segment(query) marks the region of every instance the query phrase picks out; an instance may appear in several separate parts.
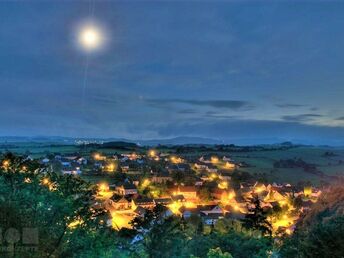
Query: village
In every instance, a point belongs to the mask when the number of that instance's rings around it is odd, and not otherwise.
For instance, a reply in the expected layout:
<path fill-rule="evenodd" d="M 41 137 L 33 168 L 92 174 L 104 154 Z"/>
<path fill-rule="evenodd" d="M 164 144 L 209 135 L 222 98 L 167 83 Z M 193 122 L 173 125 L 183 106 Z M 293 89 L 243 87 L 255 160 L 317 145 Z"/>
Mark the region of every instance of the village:
<path fill-rule="evenodd" d="M 58 167 L 61 173 L 93 179 L 93 183 L 97 185 L 97 191 L 93 207 L 105 209 L 108 213 L 106 224 L 116 230 L 124 228 L 131 228 L 133 219 L 139 217 L 144 217 L 146 212 L 162 204 L 166 209 L 163 215 L 167 217 L 173 215 L 180 216 L 186 220 L 196 216 L 201 219 L 205 227 L 211 228 L 221 219 L 227 219 L 240 222 L 254 207 L 253 200 L 258 198 L 260 207 L 268 214 L 268 220 L 271 225 L 272 234 L 276 236 L 283 234 L 292 234 L 299 219 L 319 198 L 321 190 L 309 185 L 301 188 L 287 183 L 281 184 L 260 182 L 254 178 L 240 180 L 237 175 L 245 164 L 237 162 L 230 157 L 211 154 L 204 154 L 190 157 L 167 153 L 150 148 L 146 153 L 138 153 L 104 154 L 100 152 L 93 152 L 89 156 L 51 155 L 41 160 L 44 165 L 54 170 Z"/>

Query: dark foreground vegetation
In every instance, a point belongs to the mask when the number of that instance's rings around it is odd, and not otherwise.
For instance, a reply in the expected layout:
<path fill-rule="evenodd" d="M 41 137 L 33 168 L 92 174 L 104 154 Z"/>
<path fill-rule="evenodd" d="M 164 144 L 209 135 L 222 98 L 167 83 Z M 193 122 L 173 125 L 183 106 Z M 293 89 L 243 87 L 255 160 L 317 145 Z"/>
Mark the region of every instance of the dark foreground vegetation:
<path fill-rule="evenodd" d="M 163 217 L 164 208 L 158 208 L 140 220 L 133 221 L 133 230 L 115 231 L 106 225 L 108 218 L 104 210 L 96 208 L 94 196 L 97 188 L 75 176 L 59 174 L 42 167 L 37 162 L 10 154 L 4 154 L 0 160 L 0 214 L 1 242 L 0 257 L 244 257 L 344 257 L 344 187 L 338 186 L 329 188 L 312 210 L 297 226 L 295 233 L 291 236 L 284 236 L 274 239 L 268 233 L 263 214 L 253 211 L 258 216 L 250 216 L 240 224 L 224 218 L 208 229 L 204 228 L 197 217 L 186 220 L 175 216 Z"/>

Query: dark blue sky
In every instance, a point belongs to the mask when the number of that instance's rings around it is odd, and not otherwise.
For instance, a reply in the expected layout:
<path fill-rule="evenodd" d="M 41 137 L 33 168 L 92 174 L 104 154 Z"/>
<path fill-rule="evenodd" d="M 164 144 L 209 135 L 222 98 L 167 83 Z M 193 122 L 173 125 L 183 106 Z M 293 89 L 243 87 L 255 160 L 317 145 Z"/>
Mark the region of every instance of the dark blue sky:
<path fill-rule="evenodd" d="M 86 56 L 75 44 L 75 27 L 89 17 L 89 1 L 15 1 L 0 3 L 0 122 L 0 135 L 16 135 L 20 136 L 51 135 L 86 137 L 122 137 L 134 139 L 168 138 L 178 136 L 196 136 L 222 139 L 227 142 L 270 142 L 282 140 L 291 140 L 313 143 L 344 144 L 344 112 L 343 108 L 344 90 L 344 3 L 336 2 L 280 3 L 212 1 L 138 2 L 103 2 L 95 1 L 94 18 L 107 32 L 108 42 L 105 48 L 96 53 L 89 54 L 89 64 L 84 103 L 82 97 Z"/>

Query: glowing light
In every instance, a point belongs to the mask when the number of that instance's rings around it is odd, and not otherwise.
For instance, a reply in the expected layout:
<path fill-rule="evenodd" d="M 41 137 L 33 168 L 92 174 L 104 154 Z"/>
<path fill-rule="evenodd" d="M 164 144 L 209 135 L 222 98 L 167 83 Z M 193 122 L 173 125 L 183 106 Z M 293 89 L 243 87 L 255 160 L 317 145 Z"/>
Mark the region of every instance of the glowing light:
<path fill-rule="evenodd" d="M 151 157 L 155 157 L 156 155 L 156 151 L 154 150 L 150 150 L 149 153 L 150 158 Z"/>
<path fill-rule="evenodd" d="M 54 191 L 58 189 L 57 188 L 56 183 L 52 183 L 49 179 L 50 178 L 44 178 L 41 183 L 43 184 L 41 185 L 44 185 L 48 187 L 50 191 Z"/>
<path fill-rule="evenodd" d="M 309 187 L 304 187 L 304 195 L 307 197 L 311 195 L 312 193 L 312 187 L 308 186 Z"/>
<path fill-rule="evenodd" d="M 82 48 L 86 51 L 91 52 L 96 50 L 100 48 L 104 45 L 105 40 L 105 36 L 104 33 L 100 27 L 92 23 L 93 24 L 85 24 L 79 29 L 78 36 L 78 42 Z"/>
<path fill-rule="evenodd" d="M 255 186 L 254 192 L 256 193 L 260 193 L 264 191 L 264 188 L 261 186 L 257 186 L 256 188 Z"/>
<path fill-rule="evenodd" d="M 8 168 L 10 164 L 10 161 L 8 160 L 4 160 L 3 163 L 3 167 Z"/>
<path fill-rule="evenodd" d="M 287 203 L 287 201 L 285 200 L 281 200 L 277 202 L 282 206 L 286 205 Z"/>
<path fill-rule="evenodd" d="M 111 217 L 112 228 L 118 230 L 124 227 L 127 228 L 132 228 L 132 226 L 130 223 L 133 218 L 133 217 L 126 214 L 121 213 L 117 212 L 111 212 Z"/>
<path fill-rule="evenodd" d="M 44 185 L 46 185 L 50 184 L 50 182 L 48 178 L 44 178 L 42 181 L 43 186 Z"/>
<path fill-rule="evenodd" d="M 187 208 L 197 208 L 197 206 L 194 202 L 188 201 L 184 203 L 184 206 Z"/>
<path fill-rule="evenodd" d="M 184 161 L 182 159 L 178 157 L 172 156 L 170 159 L 172 163 L 177 164 L 181 163 Z"/>
<path fill-rule="evenodd" d="M 225 169 L 234 169 L 235 168 L 235 164 L 227 162 L 225 164 Z"/>
<path fill-rule="evenodd" d="M 114 171 L 116 166 L 115 165 L 114 163 L 110 163 L 112 164 L 108 164 L 106 168 L 107 171 L 109 172 L 113 172 Z"/>
<path fill-rule="evenodd" d="M 226 181 L 222 181 L 224 182 L 220 182 L 218 185 L 218 188 L 223 189 L 227 189 L 228 187 L 228 182 Z"/>
<path fill-rule="evenodd" d="M 211 158 L 211 163 L 214 163 L 215 164 L 219 162 L 219 161 L 218 157 L 214 156 L 212 157 Z"/>
<path fill-rule="evenodd" d="M 136 160 L 138 157 L 136 153 L 132 153 L 129 158 L 131 160 Z"/>
<path fill-rule="evenodd" d="M 210 175 L 212 179 L 213 179 L 217 178 L 217 174 L 213 173 Z"/>
<path fill-rule="evenodd" d="M 109 188 L 109 186 L 105 183 L 101 183 L 99 186 L 99 190 L 102 192 L 106 192 Z"/>
<path fill-rule="evenodd" d="M 177 215 L 181 214 L 180 213 L 179 209 L 182 207 L 182 204 L 177 202 L 173 202 L 172 204 L 168 205 L 168 207 L 172 212 L 173 213 Z"/>
<path fill-rule="evenodd" d="M 68 228 L 72 229 L 76 229 L 75 228 L 83 223 L 83 220 L 81 219 L 77 219 L 68 224 Z"/>
<path fill-rule="evenodd" d="M 149 179 L 145 179 L 142 183 L 142 187 L 147 188 L 145 187 L 149 186 L 150 182 Z"/>
<path fill-rule="evenodd" d="M 96 153 L 93 155 L 93 158 L 96 160 L 105 160 L 106 158 L 107 157 L 100 155 L 102 154 Z"/>
<path fill-rule="evenodd" d="M 26 183 L 31 183 L 33 181 L 29 178 L 25 178 L 24 181 Z"/>

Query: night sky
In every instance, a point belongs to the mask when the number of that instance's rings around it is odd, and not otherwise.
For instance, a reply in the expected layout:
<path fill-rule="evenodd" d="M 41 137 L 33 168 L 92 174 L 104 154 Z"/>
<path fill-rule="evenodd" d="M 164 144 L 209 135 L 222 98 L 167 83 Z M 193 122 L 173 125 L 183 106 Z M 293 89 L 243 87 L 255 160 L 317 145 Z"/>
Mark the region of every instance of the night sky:
<path fill-rule="evenodd" d="M 89 2 L 59 1 L 1 1 L 0 6 L 0 136 L 39 136 L 111 137 L 141 140 L 191 136 L 219 139 L 225 142 L 268 143 L 288 140 L 305 143 L 344 145 L 344 2 L 274 3 L 197 1 L 153 2 L 134 1 L 118 2 L 91 2 L 91 9 Z M 91 17 L 94 3 L 93 19 L 106 33 L 106 44 L 98 51 L 88 54 L 76 45 L 76 27 Z M 88 69 L 85 77 L 85 67 L 88 62 Z"/>

